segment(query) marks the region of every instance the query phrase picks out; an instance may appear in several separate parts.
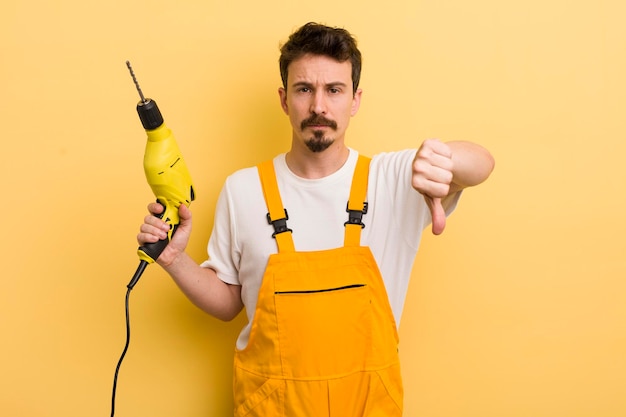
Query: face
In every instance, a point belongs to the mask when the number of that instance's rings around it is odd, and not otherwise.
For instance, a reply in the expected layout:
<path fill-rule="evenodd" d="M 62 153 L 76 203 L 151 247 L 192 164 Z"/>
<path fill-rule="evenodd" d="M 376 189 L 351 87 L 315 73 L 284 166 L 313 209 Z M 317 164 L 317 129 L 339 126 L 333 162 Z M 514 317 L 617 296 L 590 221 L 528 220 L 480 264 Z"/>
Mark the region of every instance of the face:
<path fill-rule="evenodd" d="M 350 118 L 356 114 L 358 110 L 362 93 L 360 89 L 353 93 L 351 69 L 350 61 L 338 62 L 329 57 L 309 54 L 291 63 L 288 68 L 287 90 L 280 88 L 279 93 L 283 110 L 289 116 L 293 131 L 293 137 L 294 145 L 303 144 L 312 152 L 321 152 L 336 143 L 343 144 Z"/>

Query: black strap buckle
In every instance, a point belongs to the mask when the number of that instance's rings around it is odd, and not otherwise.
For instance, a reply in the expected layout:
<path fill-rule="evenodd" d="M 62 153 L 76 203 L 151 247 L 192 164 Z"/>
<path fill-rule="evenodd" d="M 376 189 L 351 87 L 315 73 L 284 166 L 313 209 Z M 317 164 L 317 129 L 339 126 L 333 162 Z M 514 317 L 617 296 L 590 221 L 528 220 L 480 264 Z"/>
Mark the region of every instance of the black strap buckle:
<path fill-rule="evenodd" d="M 292 230 L 288 228 L 286 223 L 289 218 L 288 214 L 286 209 L 284 209 L 285 217 L 272 221 L 269 213 L 266 215 L 268 223 L 273 226 L 275 231 L 272 235 L 273 239 L 278 234 L 286 232 L 292 232 Z"/>
<path fill-rule="evenodd" d="M 349 215 L 348 221 L 344 223 L 344 227 L 349 224 L 360 225 L 362 229 L 366 226 L 362 221 L 362 216 L 367 213 L 368 209 L 368 203 L 364 202 L 362 211 L 356 210 L 349 210 L 349 202 L 347 205 L 346 210 Z"/>

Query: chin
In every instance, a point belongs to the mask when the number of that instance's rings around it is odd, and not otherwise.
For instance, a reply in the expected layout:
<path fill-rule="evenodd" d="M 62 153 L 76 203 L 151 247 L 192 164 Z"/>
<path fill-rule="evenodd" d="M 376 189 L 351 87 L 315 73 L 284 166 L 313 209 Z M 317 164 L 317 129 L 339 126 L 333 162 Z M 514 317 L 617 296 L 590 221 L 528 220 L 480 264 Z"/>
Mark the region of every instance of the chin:
<path fill-rule="evenodd" d="M 325 139 L 321 140 L 317 139 L 310 139 L 304 143 L 306 144 L 306 145 L 308 149 L 314 153 L 319 153 L 324 151 L 330 147 L 334 142 L 334 140 L 332 139 Z"/>

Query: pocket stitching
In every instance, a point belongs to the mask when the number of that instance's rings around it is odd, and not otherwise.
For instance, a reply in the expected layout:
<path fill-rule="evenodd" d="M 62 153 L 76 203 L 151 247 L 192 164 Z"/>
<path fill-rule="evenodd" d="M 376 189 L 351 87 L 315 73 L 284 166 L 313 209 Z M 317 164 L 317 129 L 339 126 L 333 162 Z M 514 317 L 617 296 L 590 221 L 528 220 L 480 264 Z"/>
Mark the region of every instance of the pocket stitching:
<path fill-rule="evenodd" d="M 235 413 L 235 417 L 243 417 L 248 415 L 258 406 L 268 399 L 272 394 L 283 386 L 283 381 L 281 380 L 269 379 L 258 388 L 258 389 L 248 396 L 244 402 L 238 407 Z"/>

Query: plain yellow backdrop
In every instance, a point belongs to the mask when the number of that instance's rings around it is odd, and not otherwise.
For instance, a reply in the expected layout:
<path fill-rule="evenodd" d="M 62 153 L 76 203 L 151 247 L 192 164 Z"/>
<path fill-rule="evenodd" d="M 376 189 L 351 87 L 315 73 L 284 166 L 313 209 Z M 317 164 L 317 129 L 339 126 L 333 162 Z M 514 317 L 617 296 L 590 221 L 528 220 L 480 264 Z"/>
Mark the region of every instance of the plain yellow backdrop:
<path fill-rule="evenodd" d="M 345 27 L 357 36 L 364 58 L 362 106 L 349 131 L 348 144 L 367 154 L 418 146 L 424 138 L 469 139 L 490 148 L 498 163 L 490 181 L 465 193 L 443 236 L 433 237 L 427 230 L 415 267 L 400 330 L 407 417 L 621 417 L 626 415 L 626 122 L 626 33 L 622 0 L 434 1 L 249 1 L 6 1 L 0 5 L 0 118 L 2 129 L 2 290 L 0 294 L 0 414 L 8 416 L 84 417 L 110 414 L 113 372 L 125 341 L 124 298 L 126 287 L 138 263 L 135 236 L 152 197 L 141 167 L 145 137 L 135 111 L 137 95 L 124 63 L 130 59 L 146 95 L 155 99 L 178 140 L 196 185 L 195 230 L 188 251 L 199 262 L 203 261 L 217 196 L 226 175 L 239 168 L 249 166 L 288 149 L 290 128 L 278 102 L 278 46 L 297 27 L 310 20 Z M 119 375 L 116 416 L 228 416 L 231 412 L 231 364 L 234 342 L 243 318 L 224 324 L 193 308 L 166 275 L 153 264 L 131 294 L 131 345 Z"/>

